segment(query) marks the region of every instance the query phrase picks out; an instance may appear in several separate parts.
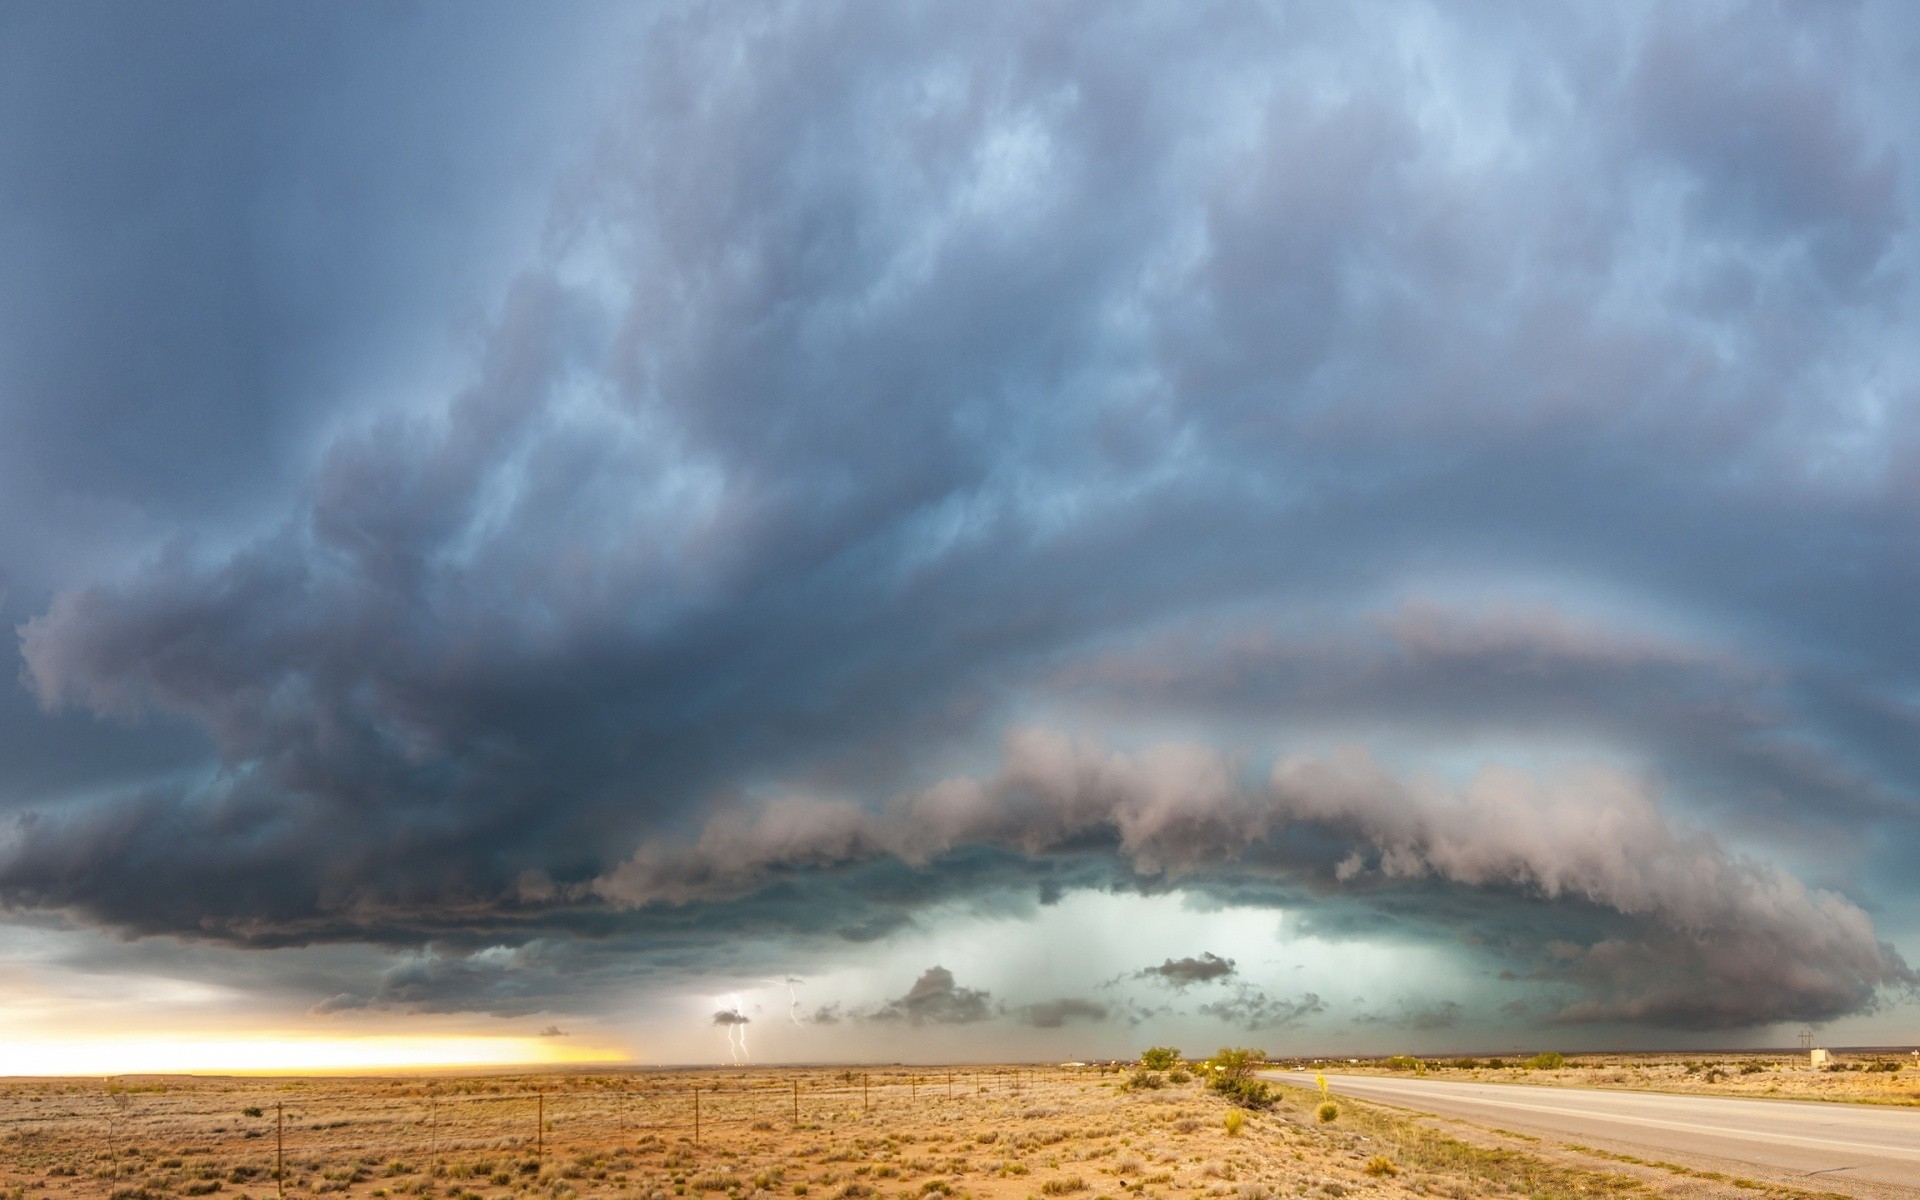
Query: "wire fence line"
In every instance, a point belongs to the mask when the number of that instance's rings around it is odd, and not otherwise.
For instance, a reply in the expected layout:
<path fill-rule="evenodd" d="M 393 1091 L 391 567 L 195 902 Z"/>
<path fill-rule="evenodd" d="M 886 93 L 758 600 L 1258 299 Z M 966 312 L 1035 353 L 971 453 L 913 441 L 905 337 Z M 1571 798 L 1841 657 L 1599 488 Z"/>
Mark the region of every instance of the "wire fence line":
<path fill-rule="evenodd" d="M 278 1178 L 353 1163 L 431 1171 L 441 1163 L 478 1153 L 536 1160 L 650 1140 L 717 1144 L 746 1127 L 768 1131 L 811 1127 L 909 1107 L 961 1115 L 985 1096 L 1000 1099 L 1062 1076 L 1061 1070 L 1025 1066 L 926 1070 L 759 1070 L 750 1075 L 729 1072 L 597 1074 L 510 1079 L 364 1080 L 354 1087 L 322 1081 L 224 1079 L 126 1085 L 70 1080 L 37 1087 L 18 1081 L 0 1091 L 0 1156 L 79 1159 L 97 1176 L 138 1175 L 144 1166 L 190 1158 L 218 1164 L 231 1180 L 270 1187 Z"/>

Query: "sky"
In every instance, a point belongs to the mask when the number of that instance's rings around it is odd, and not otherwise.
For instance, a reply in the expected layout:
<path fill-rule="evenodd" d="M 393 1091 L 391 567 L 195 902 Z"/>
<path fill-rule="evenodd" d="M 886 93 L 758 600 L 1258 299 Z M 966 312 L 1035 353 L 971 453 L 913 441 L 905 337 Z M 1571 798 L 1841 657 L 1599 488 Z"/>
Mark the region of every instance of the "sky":
<path fill-rule="evenodd" d="M 1901 3 L 1273 3 L 45 4 L 0 0 L 0 623 L 12 636 L 0 682 L 0 1054 L 53 1071 L 604 1059 L 645 1063 L 1040 1060 L 1249 1044 L 1276 1054 L 1591 1048 L 1915 1043 L 1920 1032 L 1920 249 L 1920 18 Z"/>

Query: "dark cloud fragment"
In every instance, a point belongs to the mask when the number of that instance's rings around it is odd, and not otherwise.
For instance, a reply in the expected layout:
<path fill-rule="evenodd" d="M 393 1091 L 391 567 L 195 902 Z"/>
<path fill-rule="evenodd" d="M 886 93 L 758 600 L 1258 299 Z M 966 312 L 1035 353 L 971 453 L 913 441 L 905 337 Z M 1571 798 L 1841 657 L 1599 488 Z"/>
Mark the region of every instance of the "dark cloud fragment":
<path fill-rule="evenodd" d="M 992 1016 L 988 992 L 957 985 L 952 971 L 935 965 L 922 974 L 904 995 L 884 1003 L 862 1014 L 865 1020 L 884 1022 L 903 1022 L 916 1026 L 926 1023 L 943 1024 L 969 1024 L 987 1020 Z"/>
<path fill-rule="evenodd" d="M 1135 978 L 1157 981 L 1182 990 L 1194 984 L 1214 982 L 1235 974 L 1235 961 L 1204 950 L 1198 957 L 1170 958 L 1158 966 L 1145 968 L 1135 973 Z"/>
<path fill-rule="evenodd" d="M 1300 1024 L 1310 1017 L 1328 1010 L 1326 1004 L 1316 993 L 1306 992 L 1296 998 L 1274 997 L 1258 988 L 1243 983 L 1235 986 L 1231 996 L 1198 1006 L 1197 1012 L 1252 1031 L 1287 1028 Z"/>
<path fill-rule="evenodd" d="M 1062 998 L 1020 1006 L 1013 1011 L 1020 1021 L 1035 1028 L 1050 1029 L 1059 1028 L 1073 1021 L 1104 1022 L 1111 1017 L 1111 1008 L 1108 1004 L 1077 998 Z"/>

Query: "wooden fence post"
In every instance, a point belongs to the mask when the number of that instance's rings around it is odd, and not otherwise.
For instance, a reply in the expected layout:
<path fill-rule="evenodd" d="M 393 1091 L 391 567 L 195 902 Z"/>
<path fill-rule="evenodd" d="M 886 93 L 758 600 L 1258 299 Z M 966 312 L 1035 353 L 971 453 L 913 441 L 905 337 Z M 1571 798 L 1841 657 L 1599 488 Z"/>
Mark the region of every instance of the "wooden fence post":
<path fill-rule="evenodd" d="M 869 1077 L 865 1072 L 862 1076 L 863 1104 L 863 1116 L 867 1113 L 869 1109 L 868 1089 Z"/>
<path fill-rule="evenodd" d="M 284 1106 L 283 1102 L 276 1102 L 276 1167 L 275 1174 L 277 1195 L 284 1197 L 284 1161 L 283 1154 Z"/>
<path fill-rule="evenodd" d="M 792 1123 L 797 1127 L 799 1123 L 798 1102 L 798 1095 L 799 1091 L 797 1078 L 792 1081 Z"/>
<path fill-rule="evenodd" d="M 699 1141 L 700 1131 L 700 1113 L 699 1092 L 697 1087 L 693 1089 L 693 1108 L 694 1124 L 693 1141 L 697 1145 Z"/>
<path fill-rule="evenodd" d="M 536 1139 L 536 1160 L 543 1160 L 544 1156 L 544 1092 L 540 1090 L 537 1094 Z"/>

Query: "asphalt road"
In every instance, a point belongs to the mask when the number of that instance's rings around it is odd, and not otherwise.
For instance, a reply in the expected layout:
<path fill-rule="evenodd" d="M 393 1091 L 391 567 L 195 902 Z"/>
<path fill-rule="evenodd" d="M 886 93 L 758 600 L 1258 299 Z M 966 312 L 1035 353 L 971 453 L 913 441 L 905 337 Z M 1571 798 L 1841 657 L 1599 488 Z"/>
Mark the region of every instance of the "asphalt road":
<path fill-rule="evenodd" d="M 1920 1196 L 1920 1110 L 1862 1105 L 1441 1081 L 1413 1078 L 1328 1075 L 1332 1093 L 1584 1144 L 1611 1151 L 1796 1184 L 1813 1190 L 1842 1189 L 1865 1195 Z M 1311 1075 L 1274 1073 L 1271 1078 L 1312 1088 Z"/>

